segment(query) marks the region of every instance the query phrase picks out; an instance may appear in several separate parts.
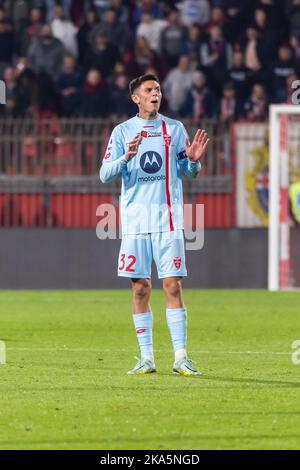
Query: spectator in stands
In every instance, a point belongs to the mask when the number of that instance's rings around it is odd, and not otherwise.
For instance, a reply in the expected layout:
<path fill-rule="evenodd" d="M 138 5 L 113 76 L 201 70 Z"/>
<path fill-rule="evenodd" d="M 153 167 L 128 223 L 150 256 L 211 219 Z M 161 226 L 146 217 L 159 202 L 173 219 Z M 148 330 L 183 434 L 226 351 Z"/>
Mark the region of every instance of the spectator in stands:
<path fill-rule="evenodd" d="M 227 124 L 231 122 L 239 119 L 243 114 L 243 106 L 242 101 L 238 99 L 236 95 L 236 91 L 234 83 L 228 82 L 223 89 L 223 95 L 221 100 L 220 111 L 220 116 L 221 120 Z"/>
<path fill-rule="evenodd" d="M 293 33 L 290 37 L 289 43 L 291 48 L 292 48 L 294 58 L 294 62 L 297 73 L 300 71 L 300 38 L 298 35 L 294 34 Z"/>
<path fill-rule="evenodd" d="M 233 53 L 233 61 L 232 68 L 228 71 L 228 77 L 229 81 L 233 83 L 236 93 L 236 97 L 244 103 L 249 94 L 249 90 L 251 74 L 249 69 L 245 65 L 245 60 L 243 52 L 238 50 Z"/>
<path fill-rule="evenodd" d="M 259 40 L 258 47 L 258 51 L 260 63 L 264 66 L 264 65 L 269 63 L 269 61 L 275 60 L 276 55 L 276 51 L 280 40 L 279 34 L 274 34 L 274 30 L 270 27 L 268 18 L 264 9 L 259 8 L 254 11 L 254 27 L 257 31 Z"/>
<path fill-rule="evenodd" d="M 61 96 L 61 105 L 62 115 L 67 117 L 74 116 L 78 113 L 79 103 L 80 105 L 79 96 L 82 84 L 82 75 L 80 71 L 76 66 L 76 61 L 74 57 L 70 55 L 66 55 L 64 58 L 62 69 L 57 81 L 57 86 L 60 92 Z"/>
<path fill-rule="evenodd" d="M 45 71 L 54 79 L 56 78 L 61 68 L 65 51 L 63 44 L 57 39 L 53 37 L 52 31 L 50 25 L 44 25 L 38 38 L 33 38 L 28 49 L 27 57 L 28 57 L 30 67 L 36 72 Z"/>
<path fill-rule="evenodd" d="M 183 53 L 189 57 L 192 67 L 197 68 L 200 64 L 200 55 L 201 37 L 201 33 L 200 26 L 196 23 L 189 26 L 187 33 L 187 37 L 183 43 Z"/>
<path fill-rule="evenodd" d="M 132 76 L 140 75 L 144 74 L 146 69 L 150 67 L 159 68 L 159 63 L 157 54 L 151 49 L 147 39 L 142 36 L 136 38 L 136 42 L 134 52 L 134 56 L 132 65 L 130 68 Z"/>
<path fill-rule="evenodd" d="M 216 0 L 214 3 L 214 5 L 219 7 L 222 8 L 223 11 L 227 17 L 230 16 L 236 16 L 239 12 L 239 4 L 240 4 L 239 0 Z"/>
<path fill-rule="evenodd" d="M 119 76 L 128 76 L 128 71 L 126 66 L 125 66 L 123 62 L 120 61 L 115 64 L 113 71 L 111 75 L 107 81 L 107 83 L 109 87 L 113 87 L 116 80 Z"/>
<path fill-rule="evenodd" d="M 132 17 L 132 21 L 134 26 L 136 26 L 141 22 L 143 14 L 149 14 L 151 15 L 153 19 L 160 19 L 162 16 L 162 12 L 156 0 L 140 0 L 142 1 L 138 3 L 134 9 Z"/>
<path fill-rule="evenodd" d="M 112 7 L 112 0 L 91 0 L 92 6 L 92 7 L 95 11 L 99 19 L 100 17 L 100 20 L 102 16 L 107 9 Z"/>
<path fill-rule="evenodd" d="M 37 74 L 38 90 L 37 110 L 32 110 L 33 112 L 37 112 L 40 117 L 47 117 L 51 116 L 52 117 L 61 115 L 61 97 L 53 78 L 47 71 L 42 70 Z"/>
<path fill-rule="evenodd" d="M 136 113 L 136 107 L 131 99 L 128 89 L 128 81 L 129 83 L 128 77 L 124 74 L 118 74 L 115 79 L 111 92 L 112 102 L 112 107 L 111 111 L 115 118 L 122 120 L 129 116 L 134 116 Z"/>
<path fill-rule="evenodd" d="M 77 38 L 78 28 L 74 25 L 72 21 L 68 20 L 66 16 L 62 5 L 58 4 L 55 7 L 55 13 L 54 18 L 51 24 L 53 36 L 61 41 L 64 46 L 67 53 L 72 55 L 77 58 L 78 52 Z"/>
<path fill-rule="evenodd" d="M 136 35 L 137 37 L 141 37 L 141 36 L 146 38 L 149 44 L 151 49 L 157 53 L 160 53 L 160 38 L 163 31 L 168 25 L 168 23 L 166 20 L 158 19 L 154 19 L 150 13 L 143 13 L 141 18 L 141 22 L 137 28 Z"/>
<path fill-rule="evenodd" d="M 252 0 L 218 0 L 217 5 L 221 7 L 225 15 L 227 20 L 226 24 L 223 29 L 226 39 L 233 44 L 239 41 L 240 37 L 248 24 L 250 15 L 253 11 L 254 3 L 256 3 Z"/>
<path fill-rule="evenodd" d="M 129 10 L 126 4 L 125 5 L 123 0 L 112 0 L 112 5 L 111 3 L 112 8 L 116 11 L 117 15 L 117 18 L 120 23 L 125 24 L 128 26 L 129 26 Z"/>
<path fill-rule="evenodd" d="M 261 69 L 261 63 L 259 59 L 258 52 L 258 32 L 254 27 L 249 27 L 246 31 L 246 37 L 244 49 L 245 53 L 245 63 L 246 67 L 254 73 L 258 73 Z"/>
<path fill-rule="evenodd" d="M 224 83 L 233 82 L 237 101 L 251 102 L 249 91 L 253 83 L 261 83 L 266 90 L 270 87 L 271 99 L 276 102 L 284 102 L 290 99 L 286 85 L 288 77 L 300 71 L 300 0 L 184 0 L 176 2 L 169 0 L 162 2 L 155 0 L 31 0 L 22 6 L 11 0 L 0 0 L 0 71 L 17 59 L 19 67 L 25 66 L 23 71 L 16 70 L 18 88 L 15 111 L 16 115 L 25 116 L 40 102 L 44 108 L 52 107 L 49 99 L 41 89 L 43 84 L 48 83 L 55 101 L 53 79 L 64 92 L 62 99 L 63 115 L 72 115 L 75 110 L 69 92 L 68 80 L 76 80 L 77 69 L 69 75 L 62 63 L 64 55 L 71 50 L 74 58 L 79 50 L 78 63 L 86 72 L 92 68 L 98 69 L 102 77 L 114 91 L 115 96 L 126 97 L 122 87 L 126 79 L 154 68 L 161 79 L 177 70 L 174 77 L 183 75 L 184 88 L 190 74 L 195 70 L 203 70 L 207 76 L 207 82 L 213 89 L 220 109 Z M 176 83 L 171 84 L 166 78 L 168 99 L 171 93 L 171 113 L 182 113 L 181 103 L 181 90 L 176 97 Z M 188 56 L 189 70 L 183 73 L 176 66 L 182 54 Z M 75 19 L 80 26 L 83 12 L 86 12 L 86 20 L 76 35 L 76 26 L 69 19 Z M 49 25 L 44 25 L 44 18 L 48 22 L 52 21 L 54 34 L 49 33 Z M 5 13 L 2 4 L 7 5 L 15 23 Z M 96 8 L 101 15 L 100 24 L 95 13 L 91 8 Z M 134 36 L 129 30 L 131 24 L 137 27 Z M 118 73 L 121 61 L 127 72 Z M 288 40 L 290 47 L 278 47 Z M 29 59 L 29 67 L 25 62 L 24 55 Z M 28 84 L 31 79 L 33 84 L 33 91 Z M 197 92 L 197 85 L 193 86 L 193 93 Z M 30 100 L 24 96 L 28 91 Z M 69 56 L 70 66 L 73 61 Z M 55 37 L 62 38 L 58 42 Z M 59 111 L 57 103 L 54 107 Z"/>
<path fill-rule="evenodd" d="M 71 14 L 70 18 L 78 29 L 79 29 L 83 22 L 83 18 L 84 18 L 86 13 L 90 8 L 90 1 L 88 0 L 72 0 L 71 13 Z"/>
<path fill-rule="evenodd" d="M 177 5 L 181 12 L 181 17 L 183 25 L 189 26 L 192 24 L 197 23 L 201 26 L 205 26 L 209 22 L 210 18 L 210 5 L 208 0 L 184 0 L 183 2 Z"/>
<path fill-rule="evenodd" d="M 61 5 L 63 9 L 63 12 L 66 18 L 70 18 L 71 14 L 72 0 L 34 0 L 34 6 L 38 8 L 42 8 L 45 11 L 46 15 L 46 23 L 49 24 L 52 22 L 55 17 L 55 8 L 57 4 Z"/>
<path fill-rule="evenodd" d="M 199 72 L 191 69 L 190 61 L 188 56 L 181 56 L 179 60 L 178 65 L 176 68 L 171 69 L 163 83 L 163 88 L 166 99 L 171 113 L 175 116 L 179 115 L 182 109 L 186 102 L 188 93 L 193 83 Z"/>
<path fill-rule="evenodd" d="M 110 114 L 111 108 L 111 103 L 109 91 L 107 86 L 100 73 L 98 69 L 91 69 L 87 73 L 81 97 L 81 113 L 83 117 L 87 117 L 94 118 L 100 117 L 105 118 Z"/>
<path fill-rule="evenodd" d="M 15 32 L 12 20 L 7 16 L 4 8 L 0 6 L 0 76 L 2 76 L 2 73 L 7 64 L 11 64 L 13 56 L 15 40 Z"/>
<path fill-rule="evenodd" d="M 265 121 L 267 118 L 267 100 L 265 90 L 262 84 L 254 84 L 252 88 L 252 92 L 250 97 L 248 101 L 246 102 L 245 107 L 245 113 L 247 120 L 252 121 Z"/>
<path fill-rule="evenodd" d="M 270 26 L 271 26 L 273 30 L 278 28 L 280 29 L 284 20 L 284 5 L 286 2 L 286 0 L 258 0 L 256 1 L 257 5 L 257 8 L 262 9 L 264 10 L 268 19 L 268 22 Z"/>
<path fill-rule="evenodd" d="M 25 117 L 30 115 L 32 109 L 37 108 L 38 96 L 38 82 L 37 77 L 33 70 L 29 68 L 28 61 L 26 57 L 19 57 L 16 63 L 16 89 L 17 91 L 16 108 L 15 112 L 17 117 Z"/>
<path fill-rule="evenodd" d="M 84 66 L 85 59 L 87 52 L 91 49 L 92 39 L 92 32 L 94 28 L 98 21 L 96 13 L 92 8 L 86 12 L 85 20 L 81 27 L 80 27 L 77 35 L 78 51 L 78 61 L 81 66 Z"/>
<path fill-rule="evenodd" d="M 201 64 L 205 68 L 208 78 L 211 82 L 213 87 L 217 93 L 221 92 L 223 84 L 226 80 L 227 74 L 227 70 L 231 68 L 232 64 L 232 55 L 233 53 L 231 45 L 224 40 L 222 29 L 219 27 L 215 26 L 210 29 L 208 41 L 201 45 L 200 50 Z"/>
<path fill-rule="evenodd" d="M 109 41 L 107 36 L 103 31 L 95 37 L 93 45 L 91 50 L 87 54 L 85 62 L 85 69 L 87 70 L 92 68 L 100 71 L 103 78 L 107 78 L 111 73 L 116 63 L 116 62 L 120 60 L 120 54 L 118 48 L 113 44 Z"/>
<path fill-rule="evenodd" d="M 215 5 L 221 8 L 225 13 L 227 17 L 235 17 L 239 15 L 241 11 L 241 4 L 240 0 L 214 0 L 214 5 Z M 248 0 L 248 4 L 251 1 L 253 4 L 253 0 L 249 0 Z M 247 0 L 245 1 L 244 0 L 243 4 L 247 3 Z"/>
<path fill-rule="evenodd" d="M 211 17 L 206 27 L 209 32 L 211 28 L 215 26 L 222 28 L 224 27 L 227 21 L 226 17 L 222 8 L 218 7 L 213 7 L 211 11 Z"/>
<path fill-rule="evenodd" d="M 152 74 L 156 76 L 157 76 L 157 69 L 154 69 L 156 68 L 149 66 L 151 67 L 146 68 L 145 70 L 145 74 Z"/>
<path fill-rule="evenodd" d="M 207 85 L 205 76 L 203 72 L 196 72 L 192 84 L 192 88 L 188 92 L 185 103 L 182 108 L 180 113 L 182 117 L 187 117 L 192 118 L 194 123 L 197 125 L 199 125 L 202 119 L 209 118 L 217 117 L 218 113 L 218 103 L 213 91 L 209 89 Z"/>
<path fill-rule="evenodd" d="M 104 12 L 103 17 L 101 23 L 97 24 L 94 28 L 92 34 L 94 36 L 99 34 L 103 32 L 108 37 L 109 41 L 117 47 L 121 53 L 128 49 L 132 42 L 131 33 L 129 27 L 125 24 L 118 21 L 117 11 L 112 8 L 110 8 Z"/>
<path fill-rule="evenodd" d="M 32 38 L 37 38 L 40 34 L 43 24 L 44 24 L 41 10 L 37 8 L 32 8 L 29 13 L 29 18 L 25 20 L 21 23 L 19 36 L 18 47 L 17 47 L 19 55 L 23 56 L 27 54 L 27 51 Z"/>
<path fill-rule="evenodd" d="M 267 22 L 268 22 L 267 17 L 265 10 L 261 8 L 257 8 L 254 13 L 254 22 L 253 26 L 260 32 L 263 33 L 268 29 Z"/>
<path fill-rule="evenodd" d="M 293 33 L 297 34 L 298 32 L 300 35 L 300 0 L 286 0 L 286 12 L 289 24 L 290 29 Z"/>
<path fill-rule="evenodd" d="M 8 0 L 1 0 L 1 2 L 0 2 L 3 7 L 4 4 L 6 11 L 10 13 L 9 14 L 14 25 L 19 25 L 23 21 L 28 18 L 29 14 L 29 10 L 34 6 L 34 0 L 33 2 L 22 0 L 24 1 Z M 33 5 L 30 4 L 33 3 Z"/>
<path fill-rule="evenodd" d="M 271 74 L 271 81 L 273 89 L 272 99 L 277 103 L 285 102 L 286 90 L 286 81 L 288 76 L 295 73 L 295 65 L 291 48 L 288 44 L 285 44 L 280 46 L 278 53 L 278 58 L 274 63 L 272 67 Z"/>
<path fill-rule="evenodd" d="M 3 75 L 3 79 L 5 83 L 6 87 L 6 104 L 0 106 L 0 111 L 1 115 L 8 117 L 14 117 L 15 115 L 16 103 L 17 95 L 16 82 L 15 71 L 12 66 L 9 66 L 4 69 Z"/>
<path fill-rule="evenodd" d="M 180 56 L 182 52 L 182 45 L 186 37 L 187 33 L 186 28 L 182 27 L 179 11 L 175 8 L 170 11 L 167 18 L 168 24 L 162 31 L 160 38 L 160 48 L 161 54 L 163 58 L 166 62 L 168 68 L 172 68 L 176 66 L 178 62 Z"/>

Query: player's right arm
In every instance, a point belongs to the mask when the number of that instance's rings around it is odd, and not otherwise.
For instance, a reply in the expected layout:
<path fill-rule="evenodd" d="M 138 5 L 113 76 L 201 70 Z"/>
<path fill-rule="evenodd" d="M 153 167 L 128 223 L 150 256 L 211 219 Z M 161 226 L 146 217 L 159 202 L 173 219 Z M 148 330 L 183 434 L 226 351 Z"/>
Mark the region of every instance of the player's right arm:
<path fill-rule="evenodd" d="M 128 145 L 126 151 L 124 140 L 122 137 L 119 126 L 117 126 L 113 131 L 111 136 L 109 142 L 100 170 L 100 180 L 104 183 L 108 183 L 113 181 L 124 172 L 126 174 L 128 171 L 127 167 L 127 163 L 137 154 L 138 148 L 141 141 L 141 136 L 136 136 Z"/>
<path fill-rule="evenodd" d="M 108 183 L 116 179 L 120 174 L 121 176 L 122 171 L 126 171 L 127 163 L 125 156 L 126 153 L 125 148 L 124 141 L 121 134 L 119 126 L 114 128 L 114 129 L 110 137 L 109 141 L 104 158 L 103 157 L 102 165 L 100 169 L 100 180 L 104 183 Z"/>

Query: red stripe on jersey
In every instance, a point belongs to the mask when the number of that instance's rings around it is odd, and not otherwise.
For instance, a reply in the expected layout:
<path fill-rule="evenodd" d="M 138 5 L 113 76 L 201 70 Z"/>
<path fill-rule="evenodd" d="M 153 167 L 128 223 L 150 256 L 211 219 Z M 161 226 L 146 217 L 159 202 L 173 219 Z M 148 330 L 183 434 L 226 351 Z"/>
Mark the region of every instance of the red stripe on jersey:
<path fill-rule="evenodd" d="M 143 128 L 154 128 L 154 126 L 152 125 L 145 125 L 147 126 L 143 126 Z"/>
<path fill-rule="evenodd" d="M 162 121 L 163 139 L 164 137 L 165 144 L 166 166 L 166 194 L 167 202 L 169 217 L 170 231 L 174 231 L 173 219 L 172 217 L 171 206 L 170 187 L 169 189 L 170 181 L 170 157 L 169 148 L 171 140 L 170 136 L 168 136 L 167 131 L 167 129 L 165 121 Z"/>

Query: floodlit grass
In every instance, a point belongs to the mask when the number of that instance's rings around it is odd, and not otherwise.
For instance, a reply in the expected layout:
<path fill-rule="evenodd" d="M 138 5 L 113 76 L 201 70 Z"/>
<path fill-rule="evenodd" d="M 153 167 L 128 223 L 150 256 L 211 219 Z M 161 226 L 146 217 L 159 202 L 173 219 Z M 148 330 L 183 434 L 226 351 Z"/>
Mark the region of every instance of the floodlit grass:
<path fill-rule="evenodd" d="M 7 343 L 7 365 L 0 365 L 0 449 L 285 449 L 300 448 L 300 367 L 292 364 L 292 342 L 300 338 L 300 293 L 268 293 L 264 291 L 213 291 L 185 290 L 185 299 L 189 314 L 189 354 L 203 373 L 203 377 L 181 377 L 172 375 L 173 354 L 165 317 L 165 300 L 162 292 L 154 291 L 152 297 L 157 373 L 147 376 L 127 376 L 126 372 L 136 364 L 134 357 L 138 352 L 131 316 L 131 291 L 98 291 L 0 292 L 0 339 Z"/>

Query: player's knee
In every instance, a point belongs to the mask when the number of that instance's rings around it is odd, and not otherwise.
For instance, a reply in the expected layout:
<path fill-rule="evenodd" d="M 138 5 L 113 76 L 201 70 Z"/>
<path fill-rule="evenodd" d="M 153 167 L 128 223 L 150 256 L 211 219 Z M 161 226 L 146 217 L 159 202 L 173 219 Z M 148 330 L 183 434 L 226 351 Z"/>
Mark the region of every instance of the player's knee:
<path fill-rule="evenodd" d="M 181 295 L 181 280 L 179 279 L 165 279 L 163 283 L 163 287 L 165 292 L 167 295 L 168 296 L 177 298 L 178 297 Z"/>
<path fill-rule="evenodd" d="M 150 280 L 143 279 L 135 282 L 133 282 L 133 289 L 134 297 L 139 300 L 141 301 L 146 299 L 149 298 L 151 290 L 151 284 Z"/>

